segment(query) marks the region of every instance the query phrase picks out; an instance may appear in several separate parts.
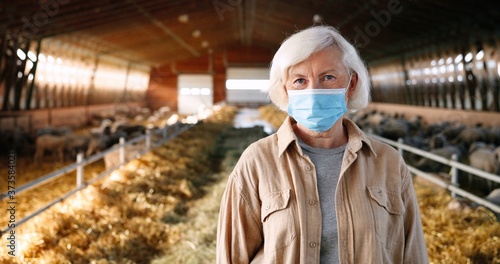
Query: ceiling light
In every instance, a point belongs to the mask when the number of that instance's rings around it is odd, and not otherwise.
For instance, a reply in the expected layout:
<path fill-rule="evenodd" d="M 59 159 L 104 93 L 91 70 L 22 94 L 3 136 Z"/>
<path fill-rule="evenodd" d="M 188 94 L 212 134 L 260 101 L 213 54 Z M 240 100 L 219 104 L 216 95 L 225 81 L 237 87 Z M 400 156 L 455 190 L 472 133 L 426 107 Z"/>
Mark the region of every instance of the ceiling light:
<path fill-rule="evenodd" d="M 201 45 L 203 48 L 207 48 L 209 46 L 209 42 L 205 40 L 201 43 Z"/>
<path fill-rule="evenodd" d="M 26 55 L 21 49 L 17 49 L 17 55 L 19 59 L 24 60 L 26 59 Z"/>
<path fill-rule="evenodd" d="M 484 52 L 485 51 L 481 50 L 476 54 L 476 60 L 482 60 L 484 56 Z"/>
<path fill-rule="evenodd" d="M 197 38 L 201 36 L 201 31 L 200 30 L 196 30 L 192 32 L 192 36 L 195 38 Z"/>
<path fill-rule="evenodd" d="M 471 61 L 472 61 L 473 57 L 473 55 L 470 51 L 465 57 L 465 62 L 468 63 Z"/>
<path fill-rule="evenodd" d="M 189 16 L 187 14 L 183 14 L 178 17 L 178 21 L 182 23 L 187 23 L 189 20 Z"/>
<path fill-rule="evenodd" d="M 313 22 L 315 23 L 319 23 L 323 22 L 323 17 L 321 15 L 317 14 L 316 13 L 313 17 Z"/>

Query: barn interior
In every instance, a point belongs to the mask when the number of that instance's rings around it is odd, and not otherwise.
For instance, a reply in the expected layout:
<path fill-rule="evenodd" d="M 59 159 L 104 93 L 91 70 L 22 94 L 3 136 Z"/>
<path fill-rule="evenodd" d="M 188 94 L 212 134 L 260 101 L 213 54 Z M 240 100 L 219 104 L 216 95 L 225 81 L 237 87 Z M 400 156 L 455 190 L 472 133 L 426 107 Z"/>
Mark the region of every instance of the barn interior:
<path fill-rule="evenodd" d="M 139 104 L 154 110 L 165 106 L 177 111 L 193 112 L 193 104 L 211 105 L 226 101 L 239 105 L 257 105 L 266 103 L 266 97 L 244 89 L 228 90 L 226 84 L 227 78 L 265 79 L 272 57 L 282 41 L 295 31 L 318 24 L 327 24 L 335 27 L 358 48 L 370 71 L 372 86 L 371 92 L 373 105 L 421 106 L 435 110 L 453 109 L 492 112 L 499 112 L 498 81 L 500 70 L 498 52 L 498 27 L 500 7 L 496 0 L 473 3 L 469 1 L 327 1 L 225 1 L 221 0 L 205 1 L 111 1 L 48 0 L 4 2 L 1 7 L 0 104 L 3 125 L 8 126 L 13 120 L 4 116 L 30 113 L 34 127 L 72 122 L 83 122 L 83 119 L 67 117 L 69 112 L 87 115 L 118 103 Z M 190 80 L 192 76 L 202 78 L 192 84 L 183 82 L 186 78 Z"/>
<path fill-rule="evenodd" d="M 143 121 L 153 114 L 186 117 L 190 126 L 204 118 L 216 108 L 230 107 L 229 114 L 223 111 L 221 120 L 238 115 L 233 111 L 264 110 L 274 119 L 274 130 L 282 121 L 283 112 L 266 109 L 271 104 L 266 93 L 269 83 L 269 67 L 275 52 L 286 38 L 299 30 L 318 25 L 331 25 L 357 48 L 369 71 L 371 86 L 371 98 L 367 111 L 408 118 L 417 116 L 427 124 L 456 124 L 455 136 L 467 126 L 491 128 L 493 138 L 490 143 L 500 147 L 500 2 L 495 0 L 474 1 L 464 0 L 300 0 L 294 1 L 272 0 L 17 0 L 0 2 L 0 157 L 0 161 L 6 164 L 10 148 L 15 147 L 15 133 L 21 131 L 34 140 L 38 132 L 48 128 L 86 129 L 100 125 L 102 120 L 126 112 L 141 116 Z M 474 216 L 455 216 L 460 223 L 453 223 L 453 227 L 443 228 L 443 222 L 450 217 L 441 211 L 437 217 L 426 223 L 426 235 L 437 244 L 430 244 L 428 249 L 435 263 L 500 263 L 500 228 L 494 214 L 474 211 Z M 139 263 L 165 253 L 158 245 L 141 255 L 137 247 L 108 250 L 105 241 L 92 247 L 93 232 L 75 229 L 76 237 L 85 237 L 85 248 L 74 242 L 58 244 L 59 248 L 44 248 L 41 232 L 32 231 L 18 242 L 27 244 L 23 258 L 13 259 L 19 263 L 45 255 L 45 261 L 88 260 L 92 249 L 94 260 L 115 261 L 121 257 L 124 262 Z M 37 165 L 32 164 L 34 147 L 17 151 L 19 165 L 42 175 L 74 162 L 75 157 L 64 163 L 52 161 Z M 465 250 L 450 242 L 451 238 L 472 236 L 457 231 L 473 224 L 481 227 L 475 242 Z M 209 126 L 205 133 L 196 130 L 189 135 L 196 138 L 193 142 L 214 143 L 220 135 L 231 136 L 231 131 Z M 173 148 L 179 156 L 186 155 L 185 159 L 176 159 L 176 163 L 188 164 L 190 139 L 182 137 Z M 451 201 L 448 194 L 424 188 L 422 196 Z M 150 239 L 159 239 L 166 248 L 169 234 L 162 234 L 132 241 L 153 245 Z M 169 201 L 195 197 L 198 192 L 192 190 L 185 192 L 177 190 L 179 196 L 164 198 Z M 178 245 L 167 254 L 177 250 L 200 251 L 199 244 Z M 130 185 L 134 169 L 129 168 L 119 177 Z M 165 258 L 154 263 L 181 263 L 187 259 Z M 94 187 L 86 190 L 84 196 L 91 192 L 94 197 L 102 195 L 102 190 Z M 174 216 L 187 208 L 184 202 L 176 202 Z M 143 224 L 135 227 L 155 232 L 165 227 L 161 223 L 157 230 Z M 164 158 L 168 151 L 160 148 L 154 159 Z M 7 180 L 1 178 L 0 192 L 7 192 Z M 37 178 L 29 176 L 17 182 L 19 186 Z M 28 205 L 31 198 L 28 192 L 19 200 Z M 209 161 L 200 168 L 192 169 L 208 173 Z M 120 229 L 119 235 L 110 235 L 115 243 L 125 243 L 115 237 L 124 235 Z M 18 209 L 18 218 L 26 215 L 28 210 Z M 60 213 L 52 213 L 49 219 L 55 222 Z M 447 207 L 443 205 L 427 212 L 434 213 Z M 197 256 L 199 263 L 214 263 L 203 261 L 204 256 Z M 241 150 L 242 144 L 229 147 L 226 148 Z M 435 203 L 426 200 L 422 206 L 431 206 Z M 263 136 L 259 133 L 248 136 L 253 139 Z M 124 257 L 127 250 L 137 255 Z M 151 161 L 133 163 L 139 167 Z M 482 190 L 475 195 L 486 196 L 487 192 Z M 0 262 L 14 260 L 0 256 Z M 439 173 L 451 175 L 450 168 Z M 190 186 L 187 180 L 176 184 Z M 2 231 L 6 221 L 0 221 Z M 62 236 L 58 230 L 53 236 Z"/>

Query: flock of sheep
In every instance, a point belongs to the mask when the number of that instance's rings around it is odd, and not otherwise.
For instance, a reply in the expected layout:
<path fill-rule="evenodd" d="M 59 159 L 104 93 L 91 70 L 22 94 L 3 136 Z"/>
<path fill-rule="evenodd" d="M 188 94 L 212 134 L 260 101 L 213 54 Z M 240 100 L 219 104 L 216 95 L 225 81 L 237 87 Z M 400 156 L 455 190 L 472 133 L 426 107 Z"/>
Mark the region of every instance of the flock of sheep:
<path fill-rule="evenodd" d="M 0 139 L 9 150 L 14 149 L 21 155 L 27 155 L 34 152 L 33 159 L 35 163 L 44 162 L 62 162 L 75 160 L 77 153 L 83 152 L 87 157 L 109 148 L 118 143 L 121 136 L 127 140 L 146 133 L 146 129 L 159 129 L 177 122 L 180 118 L 177 114 L 170 112 L 168 108 L 161 108 L 151 114 L 147 108 L 143 108 L 137 111 L 113 111 L 100 115 L 94 115 L 90 122 L 90 128 L 75 130 L 69 127 L 51 127 L 49 126 L 36 130 L 32 136 L 19 126 L 11 130 L 3 131 Z"/>

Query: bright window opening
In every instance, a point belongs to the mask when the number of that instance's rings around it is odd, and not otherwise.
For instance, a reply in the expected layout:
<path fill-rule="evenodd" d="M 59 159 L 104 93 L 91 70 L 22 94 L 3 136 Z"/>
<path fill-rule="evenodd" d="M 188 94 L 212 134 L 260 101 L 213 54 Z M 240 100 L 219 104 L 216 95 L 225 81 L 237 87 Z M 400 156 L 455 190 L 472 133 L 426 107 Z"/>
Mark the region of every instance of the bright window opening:
<path fill-rule="evenodd" d="M 269 68 L 240 68 L 232 67 L 227 69 L 226 76 L 226 90 L 227 102 L 231 104 L 244 105 L 266 104 L 269 103 L 267 92 L 270 83 L 269 78 Z"/>
<path fill-rule="evenodd" d="M 226 81 L 226 88 L 229 90 L 258 90 L 263 91 L 267 90 L 268 87 L 270 82 L 268 79 L 261 80 L 257 79 L 230 79 Z"/>
<path fill-rule="evenodd" d="M 178 87 L 179 91 L 178 104 L 178 112 L 182 114 L 187 114 L 189 115 L 194 114 L 201 115 L 201 112 L 205 109 L 210 108 L 213 104 L 212 89 L 213 91 L 213 78 L 211 75 L 203 74 L 180 74 L 179 77 Z"/>

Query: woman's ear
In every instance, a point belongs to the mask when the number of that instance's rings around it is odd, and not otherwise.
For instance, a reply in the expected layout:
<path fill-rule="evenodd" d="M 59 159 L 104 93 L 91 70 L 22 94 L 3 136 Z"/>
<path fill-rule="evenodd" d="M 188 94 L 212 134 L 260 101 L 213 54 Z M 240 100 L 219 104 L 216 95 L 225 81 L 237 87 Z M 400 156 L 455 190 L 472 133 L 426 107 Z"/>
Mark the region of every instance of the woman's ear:
<path fill-rule="evenodd" d="M 347 87 L 347 97 L 350 98 L 352 97 L 357 86 L 358 81 L 358 77 L 357 73 L 354 72 L 352 75 L 350 85 L 349 83 L 349 87 Z"/>

